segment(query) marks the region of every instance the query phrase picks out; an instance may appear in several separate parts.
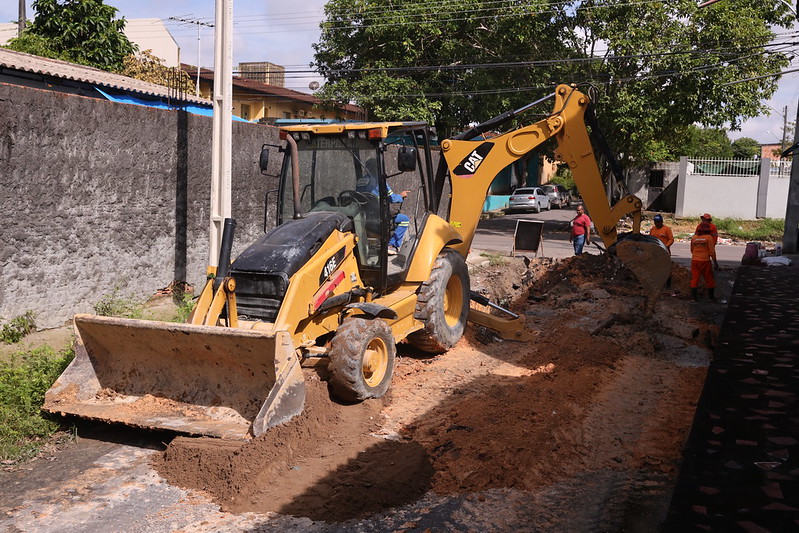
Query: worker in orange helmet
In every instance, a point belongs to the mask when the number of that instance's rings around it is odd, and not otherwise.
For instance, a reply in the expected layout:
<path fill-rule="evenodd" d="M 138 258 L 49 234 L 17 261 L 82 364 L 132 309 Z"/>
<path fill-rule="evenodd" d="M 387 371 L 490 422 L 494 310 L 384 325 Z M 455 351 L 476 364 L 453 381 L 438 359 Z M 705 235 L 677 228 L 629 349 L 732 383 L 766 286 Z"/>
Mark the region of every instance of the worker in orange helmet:
<path fill-rule="evenodd" d="M 700 218 L 700 226 L 702 222 L 708 223 L 711 229 L 711 235 L 714 241 L 714 246 L 718 241 L 718 232 L 717 227 L 712 221 L 712 216 L 708 213 L 704 213 Z"/>
<path fill-rule="evenodd" d="M 691 264 L 691 279 L 690 283 L 692 300 L 698 300 L 698 287 L 700 278 L 704 278 L 708 291 L 708 296 L 711 301 L 715 300 L 714 290 L 715 288 L 715 281 L 713 271 L 711 267 L 711 260 L 715 269 L 719 268 L 715 250 L 715 245 L 712 234 L 713 229 L 709 223 L 703 221 L 698 226 L 696 230 L 696 234 L 691 238 L 690 247 L 692 259 Z"/>

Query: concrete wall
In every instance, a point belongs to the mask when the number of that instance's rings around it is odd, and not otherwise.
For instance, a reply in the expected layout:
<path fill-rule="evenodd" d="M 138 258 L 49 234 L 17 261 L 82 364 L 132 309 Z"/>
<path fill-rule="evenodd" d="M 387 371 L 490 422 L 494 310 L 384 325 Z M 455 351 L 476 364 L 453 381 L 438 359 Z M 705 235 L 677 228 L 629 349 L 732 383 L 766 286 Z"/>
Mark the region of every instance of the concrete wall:
<path fill-rule="evenodd" d="M 706 212 L 711 212 L 715 218 L 725 218 L 756 219 L 756 213 L 759 176 L 745 177 L 689 175 L 686 191 L 682 204 L 682 210 L 676 214 L 680 216 L 698 216 Z"/>
<path fill-rule="evenodd" d="M 768 193 L 766 201 L 766 210 L 765 217 L 770 218 L 785 218 L 787 207 L 787 203 L 789 184 L 790 180 L 789 175 L 777 176 L 771 175 L 768 181 Z"/>
<path fill-rule="evenodd" d="M 759 218 L 784 218 L 787 208 L 788 178 L 771 172 L 771 160 L 761 159 L 758 175 L 723 175 L 701 174 L 694 170 L 694 165 L 684 156 L 680 163 L 680 176 L 677 189 L 676 216 L 698 216 L 706 212 L 712 213 L 714 217 L 725 217 L 752 220 Z"/>
<path fill-rule="evenodd" d="M 0 297 L 0 317 L 7 320 L 32 309 L 41 328 L 59 325 L 77 312 L 90 312 L 101 297 L 118 287 L 121 294 L 144 298 L 177 279 L 201 287 L 207 265 L 211 162 L 211 119 L 176 111 L 166 111 L 9 85 L 0 83 Z M 238 221 L 234 255 L 262 233 L 264 193 L 276 187 L 276 180 L 260 175 L 257 162 L 262 143 L 277 142 L 277 131 L 265 125 L 233 123 L 233 215 Z M 280 157 L 271 158 L 276 173 Z"/>

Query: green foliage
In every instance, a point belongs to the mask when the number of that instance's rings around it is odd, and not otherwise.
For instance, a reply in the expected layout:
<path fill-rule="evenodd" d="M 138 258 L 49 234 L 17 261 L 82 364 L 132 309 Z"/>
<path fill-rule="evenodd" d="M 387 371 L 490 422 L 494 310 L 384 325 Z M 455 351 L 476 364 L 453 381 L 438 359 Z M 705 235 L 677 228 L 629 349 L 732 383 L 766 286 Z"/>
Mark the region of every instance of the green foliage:
<path fill-rule="evenodd" d="M 677 137 L 673 150 L 666 159 L 674 161 L 679 160 L 680 156 L 709 159 L 733 159 L 733 151 L 726 130 L 715 128 L 701 128 L 692 124 L 683 129 Z"/>
<path fill-rule="evenodd" d="M 120 295 L 120 288 L 116 286 L 110 294 L 105 294 L 98 303 L 93 307 L 96 314 L 103 316 L 131 318 L 138 319 L 143 318 L 144 312 L 144 305 L 133 298 Z"/>
<path fill-rule="evenodd" d="M 102 0 L 34 0 L 33 9 L 36 13 L 35 17 L 20 37 L 10 41 L 7 47 L 18 51 L 36 54 L 42 52 L 45 56 L 69 61 L 106 70 L 115 71 L 122 69 L 124 58 L 136 51 L 136 46 L 130 42 L 123 32 L 125 24 L 125 19 L 114 20 L 118 9 L 104 4 Z"/>
<path fill-rule="evenodd" d="M 185 72 L 179 69 L 167 67 L 159 57 L 153 55 L 150 49 L 126 56 L 123 61 L 123 67 L 119 73 L 133 78 L 148 82 L 171 87 L 186 93 L 195 94 L 196 86 L 189 75 Z"/>
<path fill-rule="evenodd" d="M 73 60 L 68 54 L 61 50 L 54 48 L 54 42 L 40 35 L 25 31 L 18 37 L 11 39 L 6 46 L 7 48 L 18 51 L 23 52 L 42 57 L 67 61 Z"/>
<path fill-rule="evenodd" d="M 769 219 L 745 220 L 730 218 L 714 219 L 713 222 L 715 223 L 720 234 L 732 237 L 739 240 L 750 241 L 781 241 L 784 233 L 784 219 Z"/>
<path fill-rule="evenodd" d="M 33 311 L 29 310 L 22 315 L 13 318 L 8 322 L 2 325 L 0 329 L 0 342 L 11 344 L 18 342 L 25 336 L 30 333 L 36 331 L 35 314 Z"/>
<path fill-rule="evenodd" d="M 743 137 L 733 141 L 731 146 L 734 159 L 745 159 L 750 160 L 760 155 L 761 151 L 760 145 L 758 141 L 752 138 L 747 137 Z"/>
<path fill-rule="evenodd" d="M 14 354 L 9 361 L 0 361 L 0 459 L 5 460 L 26 458 L 35 454 L 41 443 L 40 439 L 47 437 L 58 429 L 58 424 L 42 416 L 40 409 L 43 403 L 45 393 L 74 357 L 74 353 L 70 349 L 56 353 L 51 347 L 44 347 L 32 351 Z"/>
<path fill-rule="evenodd" d="M 508 260 L 502 253 L 496 252 L 483 252 L 479 255 L 488 259 L 490 266 L 503 266 L 508 264 Z"/>
<path fill-rule="evenodd" d="M 388 10 L 383 0 L 328 0 L 320 40 L 315 46 L 315 64 L 328 81 L 319 95 L 336 101 L 361 103 L 375 119 L 434 119 L 440 137 L 450 136 L 468 125 L 519 107 L 551 92 L 555 84 L 572 82 L 599 87 L 596 113 L 612 147 L 622 155 L 622 164 L 662 159 L 675 154 L 681 131 L 695 123 L 717 128 L 727 123 L 736 129 L 742 121 L 766 111 L 761 103 L 775 92 L 778 78 L 766 77 L 730 86 L 725 83 L 778 71 L 790 61 L 784 53 L 766 47 L 774 36 L 773 29 L 792 26 L 791 12 L 770 2 L 754 3 L 747 0 L 727 0 L 699 9 L 695 0 L 675 0 L 668 2 L 608 2 L 604 0 L 526 0 L 451 0 L 437 5 L 424 0 L 393 0 Z"/>
<path fill-rule="evenodd" d="M 197 302 L 190 294 L 184 294 L 178 299 L 176 299 L 177 307 L 175 319 L 172 321 L 182 323 L 187 321 L 195 307 Z"/>
<path fill-rule="evenodd" d="M 564 186 L 567 190 L 571 190 L 575 188 L 575 183 L 571 169 L 566 165 L 561 165 L 558 169 L 554 177 L 549 181 L 554 184 L 558 184 Z"/>

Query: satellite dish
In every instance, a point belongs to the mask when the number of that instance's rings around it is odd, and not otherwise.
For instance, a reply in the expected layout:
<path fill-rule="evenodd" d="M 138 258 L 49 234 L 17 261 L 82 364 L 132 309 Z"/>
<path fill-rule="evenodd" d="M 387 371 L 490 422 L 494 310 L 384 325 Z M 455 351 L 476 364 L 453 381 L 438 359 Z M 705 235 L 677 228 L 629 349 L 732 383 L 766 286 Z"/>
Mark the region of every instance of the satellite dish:
<path fill-rule="evenodd" d="M 319 82 L 317 81 L 313 81 L 309 83 L 309 89 L 313 90 L 317 90 L 320 86 Z"/>

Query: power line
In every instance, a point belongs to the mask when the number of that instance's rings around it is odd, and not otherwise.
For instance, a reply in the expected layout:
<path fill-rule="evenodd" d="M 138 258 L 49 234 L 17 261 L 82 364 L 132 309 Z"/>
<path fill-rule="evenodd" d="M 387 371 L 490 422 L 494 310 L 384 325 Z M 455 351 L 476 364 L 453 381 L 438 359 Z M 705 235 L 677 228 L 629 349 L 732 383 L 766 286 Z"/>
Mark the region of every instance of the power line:
<path fill-rule="evenodd" d="M 214 28 L 214 24 L 202 21 L 198 19 L 193 19 L 177 17 L 169 17 L 169 20 L 171 20 L 189 24 L 193 24 L 197 26 L 197 72 L 196 91 L 196 95 L 200 97 L 200 80 L 201 58 L 201 39 L 200 28 L 203 26 Z"/>

